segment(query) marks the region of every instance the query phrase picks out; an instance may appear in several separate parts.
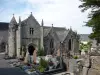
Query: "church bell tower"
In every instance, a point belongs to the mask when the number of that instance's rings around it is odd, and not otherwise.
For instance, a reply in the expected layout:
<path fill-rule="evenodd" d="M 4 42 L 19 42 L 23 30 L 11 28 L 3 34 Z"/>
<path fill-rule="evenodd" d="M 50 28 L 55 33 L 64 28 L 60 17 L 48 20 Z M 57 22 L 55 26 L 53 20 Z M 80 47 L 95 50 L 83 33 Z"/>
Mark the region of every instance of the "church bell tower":
<path fill-rule="evenodd" d="M 9 30 L 8 43 L 8 48 L 9 52 L 8 50 L 8 56 L 11 57 L 15 57 L 16 55 L 16 35 L 17 23 L 15 18 L 14 15 L 13 16 L 9 24 Z"/>

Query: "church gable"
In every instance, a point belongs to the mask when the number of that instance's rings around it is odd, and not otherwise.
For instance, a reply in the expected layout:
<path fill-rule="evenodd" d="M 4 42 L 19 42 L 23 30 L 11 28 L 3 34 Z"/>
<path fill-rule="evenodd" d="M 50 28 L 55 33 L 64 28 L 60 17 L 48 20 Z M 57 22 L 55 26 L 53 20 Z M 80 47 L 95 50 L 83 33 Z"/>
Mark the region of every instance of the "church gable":
<path fill-rule="evenodd" d="M 73 38 L 74 37 L 73 32 L 72 30 L 69 30 L 69 32 L 63 41 L 63 42 L 66 41 L 67 41 Z"/>
<path fill-rule="evenodd" d="M 64 47 L 66 51 L 70 51 L 72 56 L 73 54 L 74 56 L 74 53 L 78 52 L 79 44 L 78 40 L 79 40 L 77 33 L 71 30 L 70 30 L 68 34 L 64 40 L 63 42 L 64 44 L 65 42 Z"/>
<path fill-rule="evenodd" d="M 36 28 L 41 26 L 40 25 L 32 14 L 32 12 L 29 17 L 23 21 L 22 22 L 23 25 L 26 25 L 31 26 Z"/>
<path fill-rule="evenodd" d="M 22 21 L 21 25 L 22 23 L 22 33 L 25 32 L 26 32 L 26 35 L 22 35 L 25 37 L 30 38 L 40 38 L 40 25 L 36 20 L 32 14 L 31 12 L 31 14 L 28 18 L 23 21 Z"/>
<path fill-rule="evenodd" d="M 60 43 L 61 42 L 63 42 L 68 35 L 69 31 L 69 30 L 64 29 L 62 30 L 56 31 L 57 35 L 58 35 Z"/>
<path fill-rule="evenodd" d="M 49 31 L 47 32 L 45 37 L 44 38 L 44 42 L 45 50 L 47 50 L 46 53 L 48 54 L 52 54 L 52 51 L 54 55 L 55 54 L 61 41 L 63 38 L 63 36 L 62 38 L 60 34 L 60 36 L 55 32 L 59 32 L 57 31 L 61 32 L 62 28 L 55 27 L 51 27 Z M 67 36 L 65 34 L 61 34 L 64 36 L 64 35 Z M 49 29 L 47 26 L 47 31 Z M 61 37 L 60 39 L 58 38 Z M 63 29 L 63 31 L 64 31 L 64 30 Z"/>

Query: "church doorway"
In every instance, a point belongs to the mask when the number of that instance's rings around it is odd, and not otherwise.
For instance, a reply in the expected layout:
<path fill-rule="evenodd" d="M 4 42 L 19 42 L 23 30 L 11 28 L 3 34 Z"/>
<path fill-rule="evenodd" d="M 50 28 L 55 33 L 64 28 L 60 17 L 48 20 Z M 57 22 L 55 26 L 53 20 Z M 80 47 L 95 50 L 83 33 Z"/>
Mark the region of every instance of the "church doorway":
<path fill-rule="evenodd" d="M 29 63 L 33 63 L 34 61 L 34 54 L 35 48 L 31 43 L 28 47 L 28 51 L 29 55 L 28 61 Z M 35 53 L 35 55 L 36 55 L 36 54 Z"/>
<path fill-rule="evenodd" d="M 33 55 L 35 48 L 33 45 L 29 45 L 28 48 L 29 55 Z"/>
<path fill-rule="evenodd" d="M 0 45 L 0 52 L 5 52 L 6 47 L 6 43 L 4 42 L 3 41 Z"/>

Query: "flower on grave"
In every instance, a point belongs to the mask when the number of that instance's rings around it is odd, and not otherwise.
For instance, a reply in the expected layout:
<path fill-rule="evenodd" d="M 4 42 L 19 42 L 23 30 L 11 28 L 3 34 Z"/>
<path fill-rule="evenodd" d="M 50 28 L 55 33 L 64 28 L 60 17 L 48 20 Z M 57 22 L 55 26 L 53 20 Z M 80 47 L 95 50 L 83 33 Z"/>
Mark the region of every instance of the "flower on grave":
<path fill-rule="evenodd" d="M 31 72 L 35 71 L 35 69 L 33 68 L 28 70 Z"/>
<path fill-rule="evenodd" d="M 22 67 L 23 70 L 31 69 L 33 67 L 25 65 L 23 66 Z"/>
<path fill-rule="evenodd" d="M 27 70 L 29 68 L 27 66 L 23 66 L 23 70 Z"/>
<path fill-rule="evenodd" d="M 51 60 L 48 62 L 49 66 L 53 66 L 54 64 Z"/>
<path fill-rule="evenodd" d="M 34 62 L 32 63 L 36 65 L 38 63 Z"/>
<path fill-rule="evenodd" d="M 44 72 L 45 70 L 46 69 L 42 66 L 39 66 L 38 69 L 40 72 Z"/>
<path fill-rule="evenodd" d="M 27 66 L 31 66 L 28 62 L 27 65 Z"/>

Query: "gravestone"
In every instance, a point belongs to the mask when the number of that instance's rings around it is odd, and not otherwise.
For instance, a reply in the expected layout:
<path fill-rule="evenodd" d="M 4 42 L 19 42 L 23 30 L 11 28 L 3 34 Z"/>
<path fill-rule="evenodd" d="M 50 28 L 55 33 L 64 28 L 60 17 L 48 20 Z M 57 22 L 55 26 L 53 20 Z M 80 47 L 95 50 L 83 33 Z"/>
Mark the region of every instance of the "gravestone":
<path fill-rule="evenodd" d="M 82 57 L 83 56 L 85 56 L 85 51 L 83 49 L 81 52 Z"/>
<path fill-rule="evenodd" d="M 24 61 L 24 63 L 28 63 L 28 60 L 29 54 L 27 50 L 26 55 Z"/>
<path fill-rule="evenodd" d="M 60 49 L 58 49 L 57 52 L 57 56 L 60 56 Z"/>
<path fill-rule="evenodd" d="M 88 73 L 89 68 L 90 64 L 90 61 L 89 56 L 86 56 L 84 59 L 83 71 L 82 75 L 87 75 Z"/>
<path fill-rule="evenodd" d="M 88 75 L 100 75 L 100 56 L 91 56 L 91 66 L 88 72 Z"/>
<path fill-rule="evenodd" d="M 34 50 L 33 56 L 33 60 L 35 64 L 36 62 L 37 54 L 37 50 Z"/>
<path fill-rule="evenodd" d="M 74 70 L 78 69 L 76 68 L 77 64 L 75 59 L 69 59 L 69 72 L 74 73 Z"/>
<path fill-rule="evenodd" d="M 8 54 L 8 45 L 6 43 L 5 54 Z"/>

